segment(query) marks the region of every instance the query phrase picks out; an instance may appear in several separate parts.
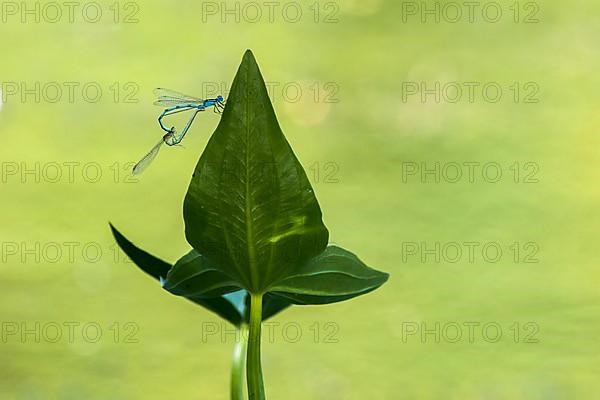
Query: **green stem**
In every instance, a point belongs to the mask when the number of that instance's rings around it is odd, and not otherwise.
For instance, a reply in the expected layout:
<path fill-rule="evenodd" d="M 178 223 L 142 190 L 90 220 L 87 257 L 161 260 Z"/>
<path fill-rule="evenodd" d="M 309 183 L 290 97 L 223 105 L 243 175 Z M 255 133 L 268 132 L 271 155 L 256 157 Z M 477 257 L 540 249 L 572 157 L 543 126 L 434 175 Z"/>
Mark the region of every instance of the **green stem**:
<path fill-rule="evenodd" d="M 251 294 L 250 318 L 249 337 L 248 355 L 247 360 L 247 379 L 249 400 L 265 400 L 265 393 L 263 383 L 261 360 L 261 350 L 260 346 L 261 338 L 262 308 L 262 294 Z"/>
<path fill-rule="evenodd" d="M 244 400 L 244 377 L 246 360 L 246 356 L 248 344 L 248 325 L 244 323 L 239 327 L 239 340 L 236 340 L 234 348 L 231 372 L 231 379 L 230 394 L 231 400 Z"/>

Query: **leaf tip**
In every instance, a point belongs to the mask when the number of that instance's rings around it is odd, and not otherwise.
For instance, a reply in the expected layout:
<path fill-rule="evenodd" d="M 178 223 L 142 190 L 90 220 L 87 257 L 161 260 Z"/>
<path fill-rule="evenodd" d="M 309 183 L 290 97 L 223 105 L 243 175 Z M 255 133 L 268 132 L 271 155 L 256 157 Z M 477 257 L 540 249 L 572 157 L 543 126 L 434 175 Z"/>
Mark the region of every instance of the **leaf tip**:
<path fill-rule="evenodd" d="M 113 224 L 109 221 L 108 223 L 114 238 L 118 241 L 122 236 L 121 234 Z"/>
<path fill-rule="evenodd" d="M 250 49 L 247 49 L 244 54 L 243 58 L 242 59 L 241 65 L 244 65 L 248 67 L 253 67 L 258 68 L 258 65 L 253 53 Z"/>
<path fill-rule="evenodd" d="M 389 280 L 390 276 L 390 274 L 386 272 L 379 271 L 382 275 L 380 280 L 381 282 L 380 286 L 387 282 Z"/>

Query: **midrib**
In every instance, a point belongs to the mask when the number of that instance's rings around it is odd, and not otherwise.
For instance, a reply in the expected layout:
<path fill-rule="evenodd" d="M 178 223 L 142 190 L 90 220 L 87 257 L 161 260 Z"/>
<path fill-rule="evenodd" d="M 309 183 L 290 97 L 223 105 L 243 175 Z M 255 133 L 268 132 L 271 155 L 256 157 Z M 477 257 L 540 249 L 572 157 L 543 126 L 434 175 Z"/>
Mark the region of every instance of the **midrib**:
<path fill-rule="evenodd" d="M 258 274 L 256 262 L 256 250 L 254 244 L 254 236 L 251 212 L 253 205 L 252 199 L 250 193 L 249 164 L 250 162 L 250 116 L 249 94 L 248 87 L 246 87 L 246 141 L 245 168 L 246 172 L 245 193 L 245 206 L 246 228 L 247 252 L 248 250 L 250 272 L 251 278 L 251 283 L 254 288 L 258 288 L 258 281 L 257 283 Z M 246 83 L 249 84 L 249 78 L 250 72 L 248 67 L 246 74 Z"/>

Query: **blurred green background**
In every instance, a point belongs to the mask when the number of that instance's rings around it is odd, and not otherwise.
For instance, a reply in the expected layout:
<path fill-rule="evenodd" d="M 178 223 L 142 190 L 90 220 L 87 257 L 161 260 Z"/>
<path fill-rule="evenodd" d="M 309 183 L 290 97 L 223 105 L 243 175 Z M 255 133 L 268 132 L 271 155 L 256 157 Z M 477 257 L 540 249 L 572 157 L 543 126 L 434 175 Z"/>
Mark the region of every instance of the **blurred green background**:
<path fill-rule="evenodd" d="M 469 22 L 467 12 L 453 24 L 455 12 L 440 3 L 440 23 L 431 15 L 421 22 L 421 1 L 415 16 L 409 3 L 388 0 L 276 3 L 271 19 L 263 2 L 261 19 L 241 2 L 237 23 L 234 1 L 226 4 L 235 14 L 223 14 L 223 2 L 167 1 L 79 3 L 70 22 L 68 8 L 59 3 L 63 18 L 52 23 L 57 11 L 35 2 L 2 3 L 0 78 L 3 92 L 0 117 L 2 175 L 0 200 L 1 286 L 0 399 L 227 399 L 232 336 L 202 338 L 208 323 L 220 322 L 213 314 L 164 292 L 116 251 L 108 227 L 109 219 L 136 244 L 171 262 L 189 249 L 183 234 L 182 202 L 194 166 L 219 118 L 210 112 L 198 117 L 182 148 L 164 149 L 149 170 L 131 183 L 130 167 L 160 138 L 151 89 L 160 85 L 198 96 L 213 96 L 216 83 L 225 96 L 245 49 L 252 48 L 266 81 L 272 82 L 274 106 L 284 133 L 310 176 L 334 242 L 357 253 L 367 264 L 391 274 L 391 280 L 376 292 L 353 301 L 320 307 L 295 307 L 274 318 L 274 341 L 263 345 L 264 374 L 269 399 L 592 399 L 600 393 L 598 262 L 598 169 L 600 4 L 591 1 L 519 3 L 517 24 L 513 1 L 501 1 L 502 17 L 494 24 L 482 17 L 483 2 Z M 407 175 L 407 166 L 443 167 L 452 163 L 496 164 L 504 173 L 497 183 L 488 182 L 477 168 L 472 182 L 465 176 L 454 184 L 446 177 Z M 465 94 L 456 102 L 405 93 L 409 83 L 480 83 L 472 103 Z M 441 253 L 439 263 L 424 250 L 467 241 L 480 243 L 473 260 Z M 496 103 L 483 99 L 480 87 L 494 81 L 504 90 Z M 504 251 L 496 263 L 485 259 L 480 250 L 485 243 L 497 243 Z M 281 328 L 292 322 L 301 327 L 303 336 L 295 343 L 285 339 Z M 490 322 L 503 329 L 496 343 L 481 331 Z M 327 322 L 336 324 L 335 343 L 326 343 Z M 99 341 L 91 343 L 96 330 L 81 331 L 90 322 L 103 329 Z M 439 344 L 433 333 L 421 338 L 422 323 L 431 331 L 439 323 Z M 451 344 L 453 322 L 462 327 L 462 338 Z M 62 337 L 53 344 L 53 324 L 60 324 Z M 478 323 L 471 341 L 464 323 Z M 533 248 L 538 263 L 523 262 Z M 66 323 L 78 323 L 71 341 Z M 525 183 L 525 175 L 535 170 L 535 183 Z M 411 243 L 418 243 L 418 254 L 406 253 Z M 523 102 L 535 88 L 535 103 Z M 523 23 L 532 12 L 539 23 Z M 408 325 L 421 331 L 407 336 Z M 94 23 L 96 9 L 103 11 L 100 20 Z M 133 331 L 137 344 L 124 338 Z M 76 85 L 70 100 L 67 85 Z M 515 81 L 520 90 L 515 103 Z"/>

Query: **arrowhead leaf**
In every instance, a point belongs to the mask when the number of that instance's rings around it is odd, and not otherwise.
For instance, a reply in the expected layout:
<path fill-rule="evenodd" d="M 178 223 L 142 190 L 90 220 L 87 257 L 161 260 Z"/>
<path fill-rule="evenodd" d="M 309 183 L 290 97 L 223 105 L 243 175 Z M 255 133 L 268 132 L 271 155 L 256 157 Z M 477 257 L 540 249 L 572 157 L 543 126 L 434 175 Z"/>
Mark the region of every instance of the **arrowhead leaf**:
<path fill-rule="evenodd" d="M 115 237 L 121 247 L 141 269 L 160 281 L 162 286 L 173 294 L 185 297 L 213 311 L 242 329 L 248 323 L 247 372 L 248 394 L 250 399 L 265 399 L 260 353 L 261 322 L 292 304 L 326 304 L 345 300 L 371 292 L 387 281 L 389 275 L 368 267 L 353 253 L 334 245 L 327 246 L 329 233 L 322 221 L 322 214 L 306 174 L 280 129 L 263 79 L 253 55 L 247 50 L 235 77 L 221 121 L 209 141 L 196 166 L 184 202 L 185 236 L 193 249 L 172 266 L 138 248 L 126 239 L 111 225 Z"/>
<path fill-rule="evenodd" d="M 354 254 L 340 247 L 330 245 L 323 253 L 307 262 L 294 274 L 276 283 L 269 288 L 269 292 L 282 297 L 296 304 L 326 304 L 345 300 L 365 294 L 374 290 L 387 281 L 389 275 L 368 267 Z"/>
<path fill-rule="evenodd" d="M 321 211 L 306 174 L 280 129 L 262 77 L 253 55 L 247 50 L 234 80 L 221 121 L 208 143 L 195 169 L 184 203 L 185 234 L 188 241 L 198 252 L 212 261 L 214 266 L 251 293 L 263 293 L 273 282 L 294 274 L 297 268 L 324 250 L 328 240 L 328 232 L 322 221 Z"/>

